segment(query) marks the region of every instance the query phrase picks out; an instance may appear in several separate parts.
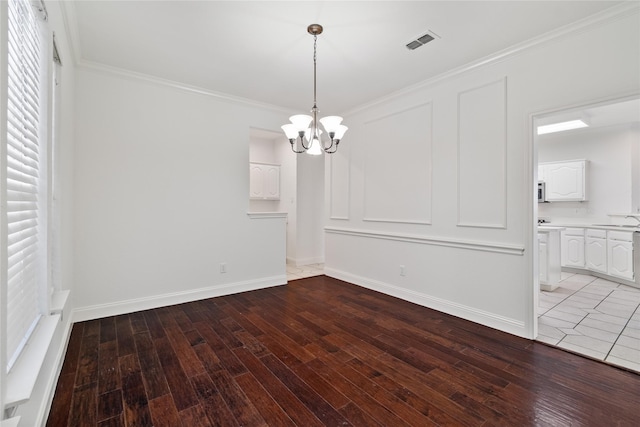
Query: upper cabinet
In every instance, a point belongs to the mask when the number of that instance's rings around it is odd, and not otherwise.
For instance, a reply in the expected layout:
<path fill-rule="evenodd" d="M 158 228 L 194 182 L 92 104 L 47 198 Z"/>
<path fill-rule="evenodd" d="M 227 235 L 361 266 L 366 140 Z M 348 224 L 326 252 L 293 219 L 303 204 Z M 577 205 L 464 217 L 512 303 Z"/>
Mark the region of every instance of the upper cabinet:
<path fill-rule="evenodd" d="M 545 163 L 540 163 L 538 167 L 539 180 L 546 182 L 546 200 L 550 202 L 567 201 L 583 201 L 587 200 L 587 170 L 588 162 L 585 160 L 568 161 Z"/>
<path fill-rule="evenodd" d="M 280 200 L 280 166 L 278 165 L 262 163 L 250 163 L 250 199 L 271 200 Z"/>

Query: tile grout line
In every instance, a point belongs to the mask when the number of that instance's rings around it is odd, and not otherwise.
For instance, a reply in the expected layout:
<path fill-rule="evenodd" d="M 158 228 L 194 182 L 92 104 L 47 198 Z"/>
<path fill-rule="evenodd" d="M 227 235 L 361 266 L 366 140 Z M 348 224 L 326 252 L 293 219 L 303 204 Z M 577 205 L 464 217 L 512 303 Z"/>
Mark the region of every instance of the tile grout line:
<path fill-rule="evenodd" d="M 538 322 L 541 320 L 539 319 L 545 315 L 545 314 L 559 306 L 563 302 L 583 289 L 588 285 L 592 283 L 598 279 L 594 278 L 594 279 L 585 284 L 581 287 L 575 290 L 557 303 L 547 310 L 541 315 L 538 316 Z M 562 331 L 558 327 L 550 326 L 555 329 L 560 333 L 564 335 L 556 344 L 556 346 L 562 342 L 568 335 Z M 561 281 L 562 282 L 576 275 L 577 274 L 573 274 Z M 578 325 L 575 325 L 573 329 Z"/>
<path fill-rule="evenodd" d="M 611 347 L 605 356 L 604 360 L 605 360 L 609 357 L 611 352 L 618 341 L 620 337 L 624 331 L 626 329 L 632 318 L 638 311 L 640 307 L 639 303 L 633 313 L 629 316 L 629 318 L 618 335 L 616 339 Z M 619 357 L 623 360 L 625 358 Z M 631 361 L 629 362 L 633 362 L 635 361 Z"/>
<path fill-rule="evenodd" d="M 600 301 L 594 308 L 593 306 L 593 310 L 597 310 L 597 307 L 605 301 L 617 287 L 613 289 L 605 296 Z M 577 330 L 575 328 L 582 323 L 582 321 L 588 317 L 590 313 L 586 312 L 588 313 L 576 324 L 575 324 L 573 328 L 570 329 L 575 330 Z M 608 351 L 605 355 L 602 360 L 605 361 L 614 345 L 617 340 L 617 337 L 616 340 L 611 345 L 611 346 Z M 558 343 L 559 345 L 568 335 L 569 334 L 565 334 L 565 338 L 564 336 Z M 591 349 L 586 347 L 582 347 L 587 350 L 596 351 L 595 349 Z M 604 330 L 594 327 L 591 328 L 601 330 L 605 332 L 610 332 L 605 330 Z M 590 338 L 601 341 L 605 342 L 607 341 L 600 340 L 596 338 L 590 337 L 588 338 Z M 580 333 L 580 331 L 575 331 L 578 332 L 581 336 L 585 336 L 584 334 Z M 581 290 L 585 288 L 584 287 L 579 289 Z M 599 313 L 604 314 L 606 313 L 599 312 Z M 589 284 L 594 282 L 592 281 L 593 282 L 589 282 Z M 579 346 L 577 347 L 581 347 L 583 346 Z M 587 286 L 586 284 L 585 287 Z M 578 292 L 577 290 L 576 293 Z M 618 336 L 619 338 L 619 333 Z"/>
<path fill-rule="evenodd" d="M 571 293 L 547 310 L 541 315 L 538 316 L 538 318 L 557 307 L 560 304 L 566 300 L 570 297 L 574 295 L 585 287 L 589 284 L 593 282 L 593 281 L 590 282 L 585 284 L 580 288 Z M 575 274 L 572 275 L 563 280 L 561 280 L 561 282 L 565 281 L 571 277 L 575 276 Z M 551 291 L 544 291 L 547 292 L 553 292 Z"/>
<path fill-rule="evenodd" d="M 539 316 L 539 318 L 543 316 L 550 311 L 556 308 L 568 299 L 568 298 L 577 294 L 584 290 L 584 288 L 598 280 L 599 279 L 594 277 L 594 279 L 585 284 L 580 288 L 576 290 L 572 293 L 563 299 L 551 308 L 546 311 L 543 315 Z M 620 285 L 619 285 L 612 289 L 605 295 L 601 295 L 595 294 L 592 295 L 598 295 L 600 302 L 592 309 L 596 310 L 599 305 L 603 303 L 606 299 L 610 297 L 614 291 L 619 289 Z M 630 316 L 620 333 L 618 333 L 616 339 L 609 349 L 609 350 L 602 360 L 604 361 L 609 354 L 615 344 L 622 333 L 622 332 L 630 320 L 631 318 Z M 565 338 L 569 335 L 563 331 L 558 327 L 552 326 L 555 329 L 560 333 L 564 335 L 557 343 L 556 346 L 563 342 Z M 575 331 L 577 326 L 581 324 L 583 320 L 587 318 L 591 313 L 587 312 L 579 322 L 574 325 L 571 329 Z M 598 328 L 594 326 L 592 328 L 600 330 L 604 332 L 611 332 L 606 330 Z M 576 330 L 580 336 L 585 336 L 585 335 Z M 585 347 L 586 350 L 596 350 L 590 349 Z M 569 276 L 566 280 L 573 276 Z M 591 293 L 585 291 L 585 293 Z M 602 314 L 606 313 L 598 312 Z M 605 342 L 607 341 L 599 340 Z"/>
<path fill-rule="evenodd" d="M 599 301 L 591 310 L 595 310 L 598 314 L 606 314 L 597 308 L 609 298 L 613 298 L 614 291 L 621 290 L 620 288 L 621 284 L 609 290 L 606 294 L 602 295 L 596 293 L 594 294 L 585 290 L 588 285 L 592 284 L 599 279 L 595 276 L 594 279 L 588 282 L 568 295 L 538 316 L 538 321 L 544 317 L 554 319 L 556 319 L 546 314 L 555 309 L 560 309 L 562 304 L 566 302 L 571 297 L 575 295 L 579 295 L 581 292 L 596 296 L 598 297 Z M 610 344 L 609 349 L 602 358 L 595 358 L 604 362 L 613 363 L 607 361 L 607 359 L 623 333 L 635 315 L 640 312 L 640 303 L 638 303 L 630 316 L 624 316 L 620 319 L 626 319 L 625 323 L 622 327 L 619 333 L 615 334 L 616 337 L 614 341 Z M 595 314 L 589 312 L 583 308 L 576 307 L 586 312 L 582 319 L 571 328 L 569 329 L 576 331 L 581 336 L 585 336 L 589 337 L 589 335 L 585 335 L 574 329 L 583 322 L 591 314 Z M 560 344 L 570 335 L 562 331 L 559 327 L 547 325 L 564 336 L 555 344 L 556 347 L 561 348 Z M 585 354 L 597 350 L 572 344 L 570 345 L 581 348 L 584 348 Z M 612 332 L 607 330 L 599 328 L 595 326 L 588 326 L 591 328 L 606 332 Z M 565 281 L 574 276 L 573 274 L 562 281 Z M 590 337 L 596 340 L 607 342 L 597 338 Z M 632 359 L 629 363 L 635 363 Z M 619 359 L 626 360 L 624 357 Z M 557 319 L 561 321 L 565 319 Z M 614 315 L 609 316 L 618 317 Z M 545 336 L 544 334 L 538 334 Z"/>

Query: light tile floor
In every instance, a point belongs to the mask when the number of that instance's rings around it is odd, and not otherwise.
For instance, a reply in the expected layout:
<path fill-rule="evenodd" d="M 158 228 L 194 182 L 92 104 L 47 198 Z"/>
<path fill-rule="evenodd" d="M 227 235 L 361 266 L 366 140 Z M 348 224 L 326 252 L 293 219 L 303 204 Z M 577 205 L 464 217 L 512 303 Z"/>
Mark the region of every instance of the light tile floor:
<path fill-rule="evenodd" d="M 538 315 L 538 335 L 537 340 L 617 365 L 640 372 L 640 289 L 588 275 L 567 273 L 563 272 L 560 286 L 553 292 L 541 291 L 539 296 Z"/>
<path fill-rule="evenodd" d="M 312 264 L 301 266 L 296 266 L 292 264 L 287 263 L 286 268 L 288 281 L 310 277 L 316 276 L 324 274 L 324 264 Z"/>

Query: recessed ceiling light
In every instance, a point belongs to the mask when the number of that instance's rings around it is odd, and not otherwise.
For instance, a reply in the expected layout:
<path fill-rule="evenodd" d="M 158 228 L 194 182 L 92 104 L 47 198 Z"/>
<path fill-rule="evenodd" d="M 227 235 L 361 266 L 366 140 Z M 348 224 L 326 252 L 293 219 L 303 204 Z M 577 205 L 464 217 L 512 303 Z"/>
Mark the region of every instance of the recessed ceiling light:
<path fill-rule="evenodd" d="M 540 135 L 551 133 L 564 131 L 586 127 L 590 126 L 584 121 L 579 119 L 575 120 L 566 121 L 547 125 L 537 126 L 537 134 Z"/>

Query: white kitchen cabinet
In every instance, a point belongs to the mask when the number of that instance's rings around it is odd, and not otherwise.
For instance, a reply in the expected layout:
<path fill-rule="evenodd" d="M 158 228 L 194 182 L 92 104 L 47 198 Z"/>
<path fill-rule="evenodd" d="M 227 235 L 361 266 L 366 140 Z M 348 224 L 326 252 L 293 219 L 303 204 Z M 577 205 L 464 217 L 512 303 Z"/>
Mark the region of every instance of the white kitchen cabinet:
<path fill-rule="evenodd" d="M 547 283 L 548 279 L 548 242 L 548 235 L 545 233 L 538 233 L 539 255 L 539 281 L 541 285 Z"/>
<path fill-rule="evenodd" d="M 586 229 L 585 246 L 585 257 L 586 267 L 590 270 L 607 274 L 608 270 L 607 255 L 607 234 L 606 230 L 596 229 Z"/>
<path fill-rule="evenodd" d="M 546 165 L 545 163 L 542 163 L 538 164 L 538 181 L 546 181 L 546 169 L 547 171 Z"/>
<path fill-rule="evenodd" d="M 584 228 L 567 228 L 562 232 L 561 251 L 562 267 L 570 267 L 585 268 L 585 245 Z"/>
<path fill-rule="evenodd" d="M 269 200 L 280 200 L 280 166 L 278 165 L 262 163 L 250 163 L 249 169 L 250 173 L 250 199 Z"/>
<path fill-rule="evenodd" d="M 634 280 L 633 259 L 633 232 L 609 231 L 607 240 L 608 270 L 608 275 L 630 280 Z"/>
<path fill-rule="evenodd" d="M 588 164 L 586 160 L 546 163 L 539 164 L 539 179 L 545 181 L 546 197 L 546 201 L 552 202 L 567 201 L 583 201 L 587 200 L 587 166 Z"/>
<path fill-rule="evenodd" d="M 596 275 L 601 274 L 611 276 L 611 280 L 624 279 L 623 283 L 640 288 L 640 279 L 637 275 L 640 268 L 640 234 L 632 231 L 620 230 L 613 227 L 607 229 L 599 227 L 597 228 L 566 228 L 562 233 L 561 243 L 562 267 L 569 267 L 592 272 Z"/>
<path fill-rule="evenodd" d="M 558 287 L 561 279 L 561 258 L 560 251 L 561 247 L 560 240 L 560 229 L 548 227 L 539 227 L 538 237 L 539 251 L 539 279 L 540 289 L 544 291 L 553 291 Z"/>

